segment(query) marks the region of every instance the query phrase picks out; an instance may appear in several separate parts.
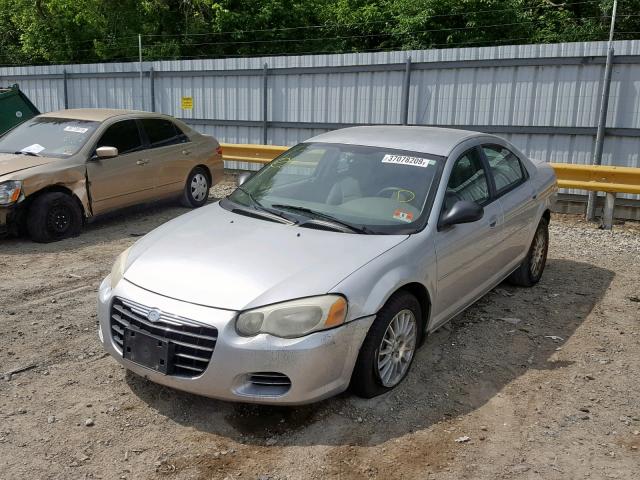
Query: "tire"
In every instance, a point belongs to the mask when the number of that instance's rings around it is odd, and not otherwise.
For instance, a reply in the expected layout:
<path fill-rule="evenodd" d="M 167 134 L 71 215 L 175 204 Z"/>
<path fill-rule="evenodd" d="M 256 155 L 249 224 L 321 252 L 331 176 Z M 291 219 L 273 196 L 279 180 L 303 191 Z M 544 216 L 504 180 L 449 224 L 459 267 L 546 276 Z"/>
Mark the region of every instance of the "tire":
<path fill-rule="evenodd" d="M 397 386 L 406 376 L 409 371 L 414 358 L 416 349 L 419 344 L 422 330 L 421 325 L 421 308 L 417 299 L 408 292 L 398 292 L 391 297 L 378 313 L 361 347 L 352 376 L 350 385 L 352 392 L 361 397 L 371 398 L 389 391 Z M 390 354 L 386 355 L 381 355 L 383 348 L 393 336 L 389 330 L 390 324 L 397 326 L 400 319 L 408 320 L 409 326 L 404 329 L 406 341 L 401 340 L 399 351 L 389 347 Z M 398 368 L 389 376 L 389 369 Z M 412 324 L 413 334 L 409 331 Z M 396 360 L 399 352 L 400 361 Z"/>
<path fill-rule="evenodd" d="M 207 202 L 211 186 L 211 182 L 208 173 L 203 167 L 195 167 L 190 173 L 187 178 L 181 200 L 182 205 L 189 208 L 197 208 L 202 206 Z"/>
<path fill-rule="evenodd" d="M 34 200 L 29 209 L 26 224 L 28 234 L 33 241 L 41 243 L 49 243 L 76 236 L 82 231 L 82 211 L 76 200 L 68 194 L 60 192 L 51 192 L 40 195 Z"/>
<path fill-rule="evenodd" d="M 542 276 L 546 263 L 549 242 L 548 223 L 546 219 L 542 218 L 539 223 L 527 256 L 516 270 L 512 273 L 508 279 L 509 282 L 518 286 L 531 287 L 538 283 Z"/>

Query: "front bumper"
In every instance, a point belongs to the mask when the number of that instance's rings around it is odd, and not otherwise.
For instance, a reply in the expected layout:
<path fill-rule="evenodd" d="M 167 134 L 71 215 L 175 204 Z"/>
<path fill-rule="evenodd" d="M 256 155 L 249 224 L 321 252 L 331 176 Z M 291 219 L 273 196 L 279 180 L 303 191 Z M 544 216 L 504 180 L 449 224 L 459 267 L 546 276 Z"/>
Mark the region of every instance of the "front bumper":
<path fill-rule="evenodd" d="M 332 396 L 343 391 L 348 387 L 355 362 L 361 345 L 375 316 L 362 318 L 334 329 L 318 332 L 297 339 L 285 339 L 263 334 L 252 337 L 242 337 L 236 333 L 234 323 L 236 312 L 195 305 L 166 297 L 145 290 L 125 280 L 121 280 L 112 292 L 108 276 L 102 283 L 99 290 L 98 314 L 100 325 L 100 337 L 106 350 L 126 368 L 154 382 L 181 390 L 218 399 L 253 403 L 291 405 L 310 403 Z M 115 296 L 217 328 L 218 338 L 208 366 L 202 375 L 192 378 L 166 375 L 124 359 L 111 335 L 110 314 L 112 300 Z M 259 388 L 250 382 L 250 375 L 257 372 L 274 372 L 286 375 L 291 381 L 290 388 L 284 393 L 275 394 L 267 388 Z"/>

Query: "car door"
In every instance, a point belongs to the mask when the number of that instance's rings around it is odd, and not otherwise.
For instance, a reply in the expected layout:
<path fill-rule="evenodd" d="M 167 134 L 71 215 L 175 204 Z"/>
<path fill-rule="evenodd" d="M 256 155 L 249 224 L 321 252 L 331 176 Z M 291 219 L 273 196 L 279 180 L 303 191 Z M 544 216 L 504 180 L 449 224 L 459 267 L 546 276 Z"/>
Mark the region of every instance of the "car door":
<path fill-rule="evenodd" d="M 87 172 L 93 213 L 98 214 L 114 209 L 150 200 L 154 197 L 154 165 L 144 149 L 138 125 L 136 120 L 129 119 L 119 121 L 109 126 L 96 142 L 96 148 L 104 146 L 114 147 L 118 149 L 118 156 L 110 158 L 99 158 L 94 156 L 87 161 Z"/>
<path fill-rule="evenodd" d="M 154 161 L 156 172 L 156 187 L 158 195 L 168 194 L 181 191 L 184 187 L 185 180 L 194 165 L 191 159 L 192 150 L 189 139 L 171 120 L 163 118 L 142 118 L 140 122 L 146 138 L 148 154 Z"/>
<path fill-rule="evenodd" d="M 444 322 L 474 301 L 487 290 L 494 280 L 500 267 L 499 261 L 500 257 L 499 251 L 503 233 L 503 214 L 500 202 L 493 199 L 486 167 L 479 147 L 474 147 L 461 155 L 455 162 L 448 178 L 445 196 L 441 210 L 441 215 L 458 200 L 472 201 L 484 207 L 484 216 L 478 221 L 438 229 L 435 233 L 435 244 L 437 264 L 437 289 L 433 320 L 434 327 Z"/>
<path fill-rule="evenodd" d="M 531 224 L 535 219 L 537 208 L 533 189 L 526 169 L 518 157 L 506 147 L 499 145 L 484 144 L 482 150 L 489 167 L 490 176 L 496 195 L 502 207 L 504 218 L 504 244 L 501 250 L 501 263 L 506 270 L 514 268 L 522 259 L 528 250 L 532 231 Z"/>

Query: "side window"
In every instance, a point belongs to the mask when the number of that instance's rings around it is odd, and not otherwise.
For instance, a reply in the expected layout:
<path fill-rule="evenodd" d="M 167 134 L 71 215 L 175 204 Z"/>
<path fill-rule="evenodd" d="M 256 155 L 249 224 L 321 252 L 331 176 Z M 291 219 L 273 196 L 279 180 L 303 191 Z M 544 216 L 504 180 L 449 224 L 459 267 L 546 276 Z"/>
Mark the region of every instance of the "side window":
<path fill-rule="evenodd" d="M 107 146 L 116 147 L 118 150 L 119 154 L 125 154 L 131 152 L 140 148 L 142 144 L 140 137 L 138 128 L 135 120 L 125 120 L 114 124 L 108 128 L 97 143 L 97 147 Z"/>
<path fill-rule="evenodd" d="M 142 119 L 141 121 L 150 144 L 150 148 L 154 148 L 186 142 L 186 137 L 171 121 L 164 119 Z"/>
<path fill-rule="evenodd" d="M 498 195 L 520 184 L 526 179 L 525 170 L 517 156 L 507 149 L 503 147 L 495 145 L 486 145 L 482 147 L 489 163 L 491 174 L 495 182 L 496 192 Z"/>
<path fill-rule="evenodd" d="M 474 148 L 468 151 L 457 159 L 448 181 L 445 200 L 445 209 L 449 208 L 459 200 L 465 200 L 474 202 L 480 204 L 484 204 L 489 198 L 489 190 L 484 168 L 478 150 Z"/>

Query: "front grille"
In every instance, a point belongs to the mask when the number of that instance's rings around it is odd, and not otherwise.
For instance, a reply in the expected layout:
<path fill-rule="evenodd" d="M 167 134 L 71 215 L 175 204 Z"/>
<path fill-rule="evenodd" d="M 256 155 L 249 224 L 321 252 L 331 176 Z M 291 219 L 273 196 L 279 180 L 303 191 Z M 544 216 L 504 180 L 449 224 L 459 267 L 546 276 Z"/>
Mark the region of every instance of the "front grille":
<path fill-rule="evenodd" d="M 111 308 L 111 334 L 121 353 L 124 343 L 125 328 L 136 329 L 148 334 L 156 336 L 169 342 L 173 345 L 173 353 L 170 358 L 167 373 L 175 376 L 186 377 L 195 377 L 203 373 L 209 364 L 217 339 L 217 328 L 203 325 L 188 319 L 163 312 L 158 321 L 152 322 L 146 317 L 152 309 L 121 298 L 115 298 Z"/>

